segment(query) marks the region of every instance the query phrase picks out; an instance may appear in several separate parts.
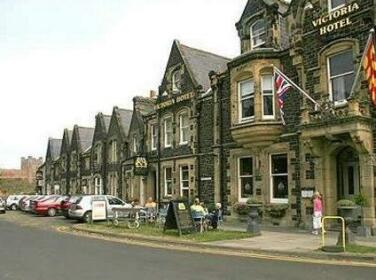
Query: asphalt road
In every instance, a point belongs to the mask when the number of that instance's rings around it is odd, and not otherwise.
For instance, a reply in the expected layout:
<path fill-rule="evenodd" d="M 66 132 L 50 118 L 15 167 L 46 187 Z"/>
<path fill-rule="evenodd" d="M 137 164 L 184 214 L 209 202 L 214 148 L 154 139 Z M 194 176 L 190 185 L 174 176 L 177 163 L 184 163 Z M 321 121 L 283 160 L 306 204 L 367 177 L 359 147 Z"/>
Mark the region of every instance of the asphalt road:
<path fill-rule="evenodd" d="M 50 230 L 42 230 L 35 227 L 21 226 L 13 222 L 5 221 L 0 214 L 0 280 L 30 280 L 91 279 L 104 279 L 108 280 L 117 279 L 161 279 L 165 280 L 172 279 L 253 279 L 289 279 L 310 280 L 327 279 L 376 279 L 376 269 L 345 266 L 340 266 L 309 264 L 270 260 L 220 256 L 183 252 L 142 247 L 86 238 L 57 232 Z"/>

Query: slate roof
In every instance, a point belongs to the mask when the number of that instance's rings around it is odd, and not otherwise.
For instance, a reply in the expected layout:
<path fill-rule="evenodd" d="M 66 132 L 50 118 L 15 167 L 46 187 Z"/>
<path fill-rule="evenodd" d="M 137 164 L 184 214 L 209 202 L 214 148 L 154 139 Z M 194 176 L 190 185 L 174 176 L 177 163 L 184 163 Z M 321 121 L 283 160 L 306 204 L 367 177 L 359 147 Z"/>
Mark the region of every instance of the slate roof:
<path fill-rule="evenodd" d="M 124 109 L 120 109 L 119 107 L 118 112 L 120 117 L 120 121 L 122 128 L 123 129 L 126 136 L 128 135 L 129 129 L 131 123 L 133 111 L 132 110 Z"/>
<path fill-rule="evenodd" d="M 155 107 L 156 99 L 145 97 L 135 96 L 137 97 L 134 97 L 133 101 L 136 105 L 138 113 L 139 112 L 144 116 L 149 114 L 155 112 Z"/>
<path fill-rule="evenodd" d="M 62 144 L 62 139 L 57 139 L 49 138 L 48 143 L 48 147 L 50 155 L 52 160 L 56 160 L 60 155 L 61 148 Z"/>
<path fill-rule="evenodd" d="M 111 116 L 107 115 L 103 115 L 103 118 L 106 132 L 108 132 L 110 124 L 111 118 Z"/>
<path fill-rule="evenodd" d="M 67 130 L 68 135 L 69 145 L 71 143 L 73 134 L 73 130 Z"/>
<path fill-rule="evenodd" d="M 90 149 L 93 140 L 94 132 L 94 128 L 81 127 L 77 127 L 78 131 L 79 143 L 81 147 L 82 151 L 86 151 L 89 147 Z"/>
<path fill-rule="evenodd" d="M 193 78 L 197 84 L 202 86 L 204 91 L 208 90 L 210 87 L 209 72 L 213 71 L 221 73 L 227 70 L 227 63 L 231 60 L 229 59 L 212 53 L 197 49 L 189 47 L 185 45 L 179 43 L 179 41 L 176 41 L 179 48 L 182 56 L 193 76 Z"/>
<path fill-rule="evenodd" d="M 265 8 L 265 4 L 269 6 L 270 6 L 275 3 L 279 5 L 279 12 L 282 13 L 286 12 L 289 4 L 292 0 L 248 0 L 248 1 L 241 17 L 239 21 L 240 22 L 244 19 L 249 17 L 260 10 L 264 8 Z"/>

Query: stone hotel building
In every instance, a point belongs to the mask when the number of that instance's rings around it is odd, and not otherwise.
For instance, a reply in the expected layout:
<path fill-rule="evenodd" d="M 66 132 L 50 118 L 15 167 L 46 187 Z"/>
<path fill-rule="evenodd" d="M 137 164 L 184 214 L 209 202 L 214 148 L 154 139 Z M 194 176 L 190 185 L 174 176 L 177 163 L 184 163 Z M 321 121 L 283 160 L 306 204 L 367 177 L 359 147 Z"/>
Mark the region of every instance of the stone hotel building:
<path fill-rule="evenodd" d="M 149 97 L 135 97 L 133 110 L 125 110 L 115 107 L 112 116 L 97 115 L 95 127 L 82 134 L 78 126 L 71 130 L 65 130 L 62 140 L 50 139 L 45 163 L 47 191 L 102 193 L 114 194 L 129 200 L 137 198 L 143 203 L 149 195 L 162 204 L 174 198 L 183 197 L 190 199 L 198 197 L 208 203 L 221 202 L 228 211 L 233 213 L 234 206 L 253 198 L 264 204 L 264 223 L 276 223 L 269 213 L 272 208 L 284 209 L 277 224 L 302 227 L 311 223 L 312 208 L 311 196 L 315 190 L 323 194 L 326 215 L 337 215 L 337 200 L 357 198 L 360 194 L 369 202 L 357 216 L 370 228 L 376 228 L 375 209 L 375 138 L 375 108 L 371 101 L 367 83 L 361 62 L 370 32 L 375 23 L 375 0 L 249 0 L 239 20 L 235 25 L 239 37 L 240 53 L 236 58 L 228 58 L 187 46 L 175 40 L 172 45 L 169 58 L 161 75 L 162 81 L 157 92 L 152 91 Z M 314 104 L 293 86 L 284 98 L 283 123 L 274 81 L 275 66 L 313 99 Z M 86 167 L 85 172 L 79 172 L 80 167 Z M 86 161 L 78 165 L 77 161 Z"/>

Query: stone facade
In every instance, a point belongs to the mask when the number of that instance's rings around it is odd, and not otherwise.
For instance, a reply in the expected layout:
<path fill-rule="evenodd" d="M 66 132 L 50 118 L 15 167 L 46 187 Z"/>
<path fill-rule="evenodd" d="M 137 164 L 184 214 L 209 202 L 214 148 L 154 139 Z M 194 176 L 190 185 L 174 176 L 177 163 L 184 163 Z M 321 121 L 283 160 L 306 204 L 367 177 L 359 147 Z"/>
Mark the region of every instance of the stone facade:
<path fill-rule="evenodd" d="M 365 225 L 375 228 L 375 147 L 376 131 L 374 122 L 376 111 L 371 105 L 366 82 L 361 70 L 359 80 L 355 79 L 370 30 L 375 22 L 374 0 L 346 0 L 342 1 L 320 0 L 293 0 L 288 4 L 284 1 L 249 0 L 236 26 L 241 48 L 240 56 L 230 59 L 186 46 L 174 40 L 158 94 L 147 98 L 135 97 L 133 111 L 115 107 L 107 128 L 104 115 L 98 115 L 91 151 L 83 154 L 82 161 L 91 156 L 91 173 L 84 173 L 101 187 L 101 192 L 120 196 L 128 200 L 137 199 L 143 202 L 149 195 L 162 204 L 180 196 L 192 199 L 197 196 L 207 203 L 221 202 L 228 211 L 237 203 L 244 203 L 251 197 L 264 204 L 264 221 L 292 226 L 307 226 L 311 224 L 312 207 L 311 196 L 315 190 L 323 194 L 326 215 L 337 215 L 337 200 L 357 198 L 360 194 L 367 198 L 368 204 L 360 216 Z M 274 66 L 278 68 L 316 101 L 316 106 L 295 88 L 291 88 L 284 99 L 284 109 L 281 115 L 276 94 Z M 60 155 L 53 163 L 60 162 L 61 169 L 56 177 L 65 192 L 69 192 L 69 168 L 66 163 L 71 155 L 69 132 L 65 130 Z M 284 214 L 277 222 L 270 214 L 275 207 L 284 208 Z M 136 168 L 146 169 L 141 175 Z M 46 165 L 46 175 L 50 172 Z M 97 176 L 102 181 L 94 181 Z"/>

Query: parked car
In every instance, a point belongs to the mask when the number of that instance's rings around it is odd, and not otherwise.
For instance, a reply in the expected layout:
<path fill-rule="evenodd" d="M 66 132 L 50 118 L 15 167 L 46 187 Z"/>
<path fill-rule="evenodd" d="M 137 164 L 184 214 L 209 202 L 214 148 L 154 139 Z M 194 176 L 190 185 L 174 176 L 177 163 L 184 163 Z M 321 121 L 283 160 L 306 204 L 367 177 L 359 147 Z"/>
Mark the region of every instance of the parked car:
<path fill-rule="evenodd" d="M 34 201 L 33 200 L 32 208 L 33 206 L 32 212 L 38 215 L 47 215 L 51 217 L 53 217 L 60 213 L 61 213 L 61 202 L 67 197 L 63 196 L 54 196 L 43 199 Z"/>
<path fill-rule="evenodd" d="M 69 209 L 72 204 L 77 202 L 77 200 L 82 196 L 76 195 L 72 195 L 74 196 L 66 197 L 63 201 L 62 199 L 60 208 L 63 216 L 68 219 L 70 218 L 69 213 Z"/>
<path fill-rule="evenodd" d="M 70 206 L 69 211 L 69 216 L 70 218 L 86 222 L 90 222 L 92 215 L 92 200 L 94 196 L 101 199 L 105 199 L 107 207 L 107 217 L 110 218 L 114 216 L 112 209 L 115 208 L 122 208 L 120 207 L 128 208 L 132 208 L 132 205 L 127 203 L 120 199 L 113 196 L 106 195 L 102 195 L 98 196 L 91 195 L 89 196 L 84 196 L 80 197 L 77 201 Z"/>
<path fill-rule="evenodd" d="M 7 197 L 6 201 L 6 205 L 7 209 L 13 210 L 14 211 L 18 209 L 19 208 L 19 204 L 20 200 L 25 196 L 22 195 L 11 195 Z"/>
<path fill-rule="evenodd" d="M 30 202 L 29 208 L 30 208 L 28 212 L 32 212 L 32 213 L 36 214 L 35 210 L 35 206 L 37 202 L 43 201 L 49 199 L 51 199 L 59 197 L 59 195 L 40 195 L 35 198 L 31 199 Z"/>
<path fill-rule="evenodd" d="M 5 214 L 6 212 L 6 204 L 5 200 L 3 200 L 0 196 L 0 213 L 1 213 Z"/>
<path fill-rule="evenodd" d="M 26 196 L 20 200 L 19 205 L 20 210 L 24 211 L 26 211 L 24 212 L 29 211 L 30 204 L 30 200 L 34 198 L 36 198 L 36 196 L 32 196 L 32 195 L 30 196 Z"/>

